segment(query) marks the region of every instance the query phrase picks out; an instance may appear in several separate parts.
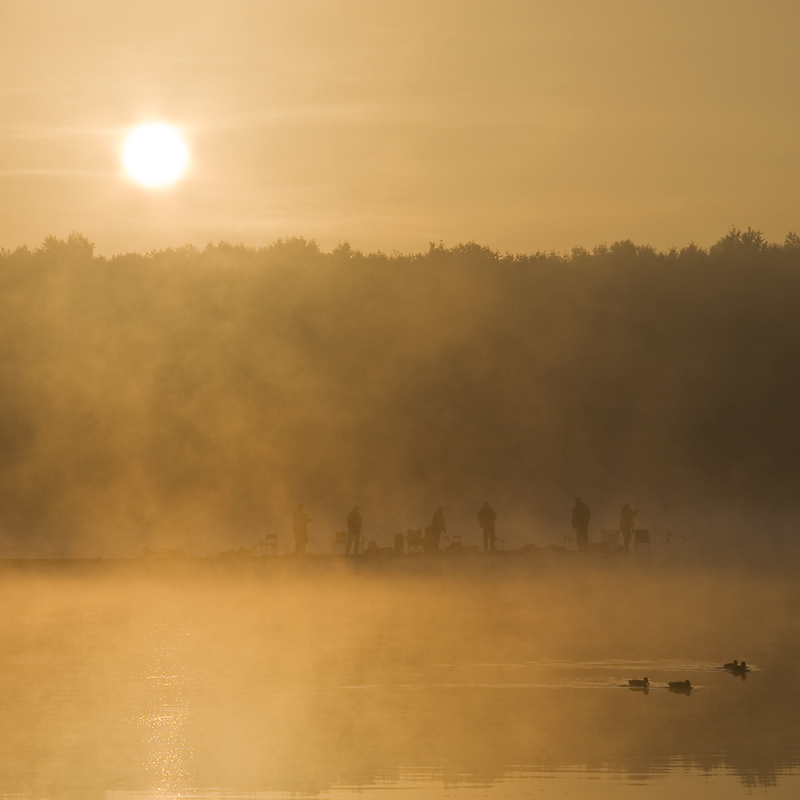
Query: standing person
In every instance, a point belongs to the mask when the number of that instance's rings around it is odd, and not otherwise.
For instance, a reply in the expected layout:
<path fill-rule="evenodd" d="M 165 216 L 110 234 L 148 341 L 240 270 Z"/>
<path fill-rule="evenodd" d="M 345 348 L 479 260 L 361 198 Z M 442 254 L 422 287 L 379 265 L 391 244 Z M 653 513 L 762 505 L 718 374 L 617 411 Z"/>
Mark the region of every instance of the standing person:
<path fill-rule="evenodd" d="M 630 508 L 629 504 L 625 503 L 621 511 L 620 527 L 623 537 L 625 550 L 629 551 L 629 546 L 632 535 L 634 524 L 634 520 L 638 513 L 638 509 L 634 510 Z"/>
<path fill-rule="evenodd" d="M 438 551 L 440 538 L 443 533 L 446 533 L 446 529 L 443 508 L 439 507 L 435 513 L 432 520 L 431 526 L 426 529 L 426 551 Z"/>
<path fill-rule="evenodd" d="M 308 541 L 308 534 L 307 527 L 308 523 L 312 521 L 307 515 L 302 504 L 299 504 L 293 513 L 293 527 L 295 539 L 295 552 L 299 555 L 305 555 L 306 548 Z"/>
<path fill-rule="evenodd" d="M 591 516 L 590 508 L 579 498 L 576 498 L 572 514 L 572 526 L 576 532 L 576 537 L 577 545 L 579 550 L 586 550 L 588 546 L 588 527 Z"/>
<path fill-rule="evenodd" d="M 484 506 L 478 511 L 478 521 L 483 532 L 484 544 L 484 551 L 490 550 L 495 551 L 495 522 L 497 516 L 495 512 L 489 505 L 489 501 L 484 501 Z"/>
<path fill-rule="evenodd" d="M 360 534 L 363 523 L 360 513 L 359 506 L 355 505 L 352 510 L 348 513 L 346 520 L 347 520 L 348 531 L 345 555 L 349 554 L 352 545 L 354 544 L 354 555 L 358 555 L 360 544 Z"/>

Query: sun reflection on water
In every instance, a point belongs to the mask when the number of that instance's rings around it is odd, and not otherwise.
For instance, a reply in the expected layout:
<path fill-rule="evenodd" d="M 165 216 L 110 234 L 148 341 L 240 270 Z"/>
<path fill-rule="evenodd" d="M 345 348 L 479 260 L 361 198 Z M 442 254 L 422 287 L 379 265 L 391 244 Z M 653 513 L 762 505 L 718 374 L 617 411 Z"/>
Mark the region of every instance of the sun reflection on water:
<path fill-rule="evenodd" d="M 192 677 L 190 669 L 191 661 L 186 655 L 186 639 L 190 635 L 187 620 L 176 607 L 151 609 L 145 618 L 146 672 L 141 675 L 143 708 L 138 716 L 138 723 L 144 729 L 147 746 L 144 768 L 149 780 L 153 782 L 154 797 L 175 798 L 184 797 L 192 783 L 193 771 L 191 766 L 194 753 L 186 734 L 187 723 L 190 715 L 188 692 Z"/>

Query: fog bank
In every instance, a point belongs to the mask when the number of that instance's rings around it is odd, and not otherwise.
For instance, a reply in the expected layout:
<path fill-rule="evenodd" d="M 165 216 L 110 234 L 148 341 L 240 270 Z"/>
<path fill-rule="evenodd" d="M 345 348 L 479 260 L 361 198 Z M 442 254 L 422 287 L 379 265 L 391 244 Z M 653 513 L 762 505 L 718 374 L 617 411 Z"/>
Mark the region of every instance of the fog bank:
<path fill-rule="evenodd" d="M 0 526 L 4 555 L 137 555 L 143 547 L 181 547 L 194 556 L 257 542 L 266 530 L 280 533 L 282 551 L 292 547 L 290 511 L 301 501 L 312 518 L 310 548 L 324 553 L 354 502 L 362 507 L 365 537 L 388 545 L 394 533 L 429 523 L 436 506 L 443 505 L 450 530 L 478 543 L 477 508 L 488 498 L 498 513 L 498 533 L 511 547 L 564 541 L 574 496 L 581 495 L 594 512 L 590 532 L 617 526 L 622 502 L 639 503 L 641 526 L 680 532 L 705 552 L 783 551 L 799 501 L 800 390 L 795 368 L 800 352 L 800 238 L 790 233 L 783 245 L 768 245 L 757 232 L 733 230 L 708 251 L 692 246 L 663 253 L 628 242 L 560 254 L 504 255 L 472 243 L 410 255 L 361 254 L 345 244 L 326 254 L 312 241 L 290 238 L 259 249 L 225 243 L 99 258 L 85 237 L 49 238 L 36 250 L 0 251 Z"/>

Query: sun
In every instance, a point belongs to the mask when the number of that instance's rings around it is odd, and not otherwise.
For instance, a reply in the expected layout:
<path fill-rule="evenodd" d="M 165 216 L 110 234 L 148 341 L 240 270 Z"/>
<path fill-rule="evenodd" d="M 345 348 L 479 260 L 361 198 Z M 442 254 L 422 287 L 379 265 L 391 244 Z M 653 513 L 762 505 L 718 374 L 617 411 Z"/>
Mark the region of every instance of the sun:
<path fill-rule="evenodd" d="M 146 123 L 138 126 L 131 131 L 126 140 L 122 152 L 122 161 L 127 174 L 136 182 L 147 187 L 160 187 L 174 183 L 184 174 L 189 160 L 189 152 L 186 143 L 176 128 L 164 123 Z"/>

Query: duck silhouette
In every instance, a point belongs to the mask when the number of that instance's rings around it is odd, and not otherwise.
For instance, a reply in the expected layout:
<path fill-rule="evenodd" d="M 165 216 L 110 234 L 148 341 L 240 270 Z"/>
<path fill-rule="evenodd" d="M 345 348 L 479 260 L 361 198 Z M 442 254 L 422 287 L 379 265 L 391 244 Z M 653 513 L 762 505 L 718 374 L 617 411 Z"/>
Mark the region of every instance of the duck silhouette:
<path fill-rule="evenodd" d="M 738 669 L 740 665 L 739 664 L 737 660 L 732 661 L 734 662 L 728 662 L 723 665 L 723 669 L 730 670 L 734 670 Z"/>
<path fill-rule="evenodd" d="M 650 684 L 648 678 L 644 677 L 643 679 L 630 679 L 628 682 L 629 686 L 633 688 L 648 688 Z"/>
<path fill-rule="evenodd" d="M 689 680 L 683 681 L 669 682 L 668 687 L 669 687 L 669 691 L 677 693 L 683 693 L 688 695 L 691 691 L 692 687 Z"/>
<path fill-rule="evenodd" d="M 747 663 L 743 661 L 731 669 L 732 674 L 745 678 L 750 669 L 746 664 Z"/>

